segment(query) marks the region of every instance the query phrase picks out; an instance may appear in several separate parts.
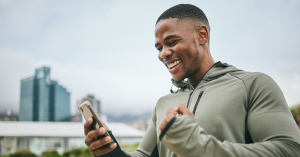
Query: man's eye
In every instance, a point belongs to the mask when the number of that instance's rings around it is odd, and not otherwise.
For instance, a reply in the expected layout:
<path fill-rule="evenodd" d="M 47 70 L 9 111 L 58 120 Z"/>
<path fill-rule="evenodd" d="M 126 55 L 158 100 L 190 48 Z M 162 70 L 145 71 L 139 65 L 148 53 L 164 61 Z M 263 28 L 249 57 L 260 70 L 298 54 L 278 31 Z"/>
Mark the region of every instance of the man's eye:
<path fill-rule="evenodd" d="M 169 45 L 174 46 L 177 42 L 177 40 L 176 40 L 169 42 Z"/>
<path fill-rule="evenodd" d="M 156 49 L 160 52 L 162 51 L 162 47 Z"/>

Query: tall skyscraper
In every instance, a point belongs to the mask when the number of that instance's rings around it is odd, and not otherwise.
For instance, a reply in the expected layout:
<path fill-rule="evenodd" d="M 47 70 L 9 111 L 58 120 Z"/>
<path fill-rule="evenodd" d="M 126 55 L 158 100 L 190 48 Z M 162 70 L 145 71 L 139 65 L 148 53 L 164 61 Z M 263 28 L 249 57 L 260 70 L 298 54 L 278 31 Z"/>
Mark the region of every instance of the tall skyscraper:
<path fill-rule="evenodd" d="M 70 94 L 63 86 L 59 85 L 57 81 L 51 80 L 50 75 L 50 67 L 43 67 L 35 70 L 35 76 L 31 77 L 21 80 L 20 106 L 19 117 L 19 121 L 71 121 L 70 102 Z"/>
<path fill-rule="evenodd" d="M 77 101 L 77 107 L 79 107 L 83 102 L 88 101 L 89 101 L 97 115 L 101 115 L 101 106 L 100 101 L 96 99 L 93 95 L 86 95 L 88 96 L 84 98 L 80 101 Z"/>
<path fill-rule="evenodd" d="M 89 101 L 92 106 L 94 110 L 98 116 L 102 121 L 106 121 L 106 118 L 104 114 L 102 114 L 100 101 L 96 99 L 93 95 L 86 95 L 88 96 L 78 101 L 77 102 L 76 108 L 76 112 L 74 116 L 73 114 L 72 121 L 76 122 L 81 121 L 83 120 L 81 114 L 78 110 L 78 108 L 83 102 L 88 101 Z"/>

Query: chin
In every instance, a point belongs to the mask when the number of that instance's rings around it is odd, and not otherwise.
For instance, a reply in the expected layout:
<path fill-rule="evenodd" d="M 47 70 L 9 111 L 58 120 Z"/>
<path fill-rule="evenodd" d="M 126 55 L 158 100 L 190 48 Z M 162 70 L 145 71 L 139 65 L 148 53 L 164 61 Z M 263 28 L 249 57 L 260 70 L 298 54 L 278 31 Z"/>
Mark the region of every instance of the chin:
<path fill-rule="evenodd" d="M 174 80 L 174 81 L 179 82 L 185 79 L 183 76 L 172 76 Z"/>

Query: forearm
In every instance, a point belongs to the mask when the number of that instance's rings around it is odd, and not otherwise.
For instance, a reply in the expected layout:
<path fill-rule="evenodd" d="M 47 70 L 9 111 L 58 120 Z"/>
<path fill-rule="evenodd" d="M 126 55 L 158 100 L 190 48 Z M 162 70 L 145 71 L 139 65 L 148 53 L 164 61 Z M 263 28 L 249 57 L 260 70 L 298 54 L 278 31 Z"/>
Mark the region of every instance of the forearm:
<path fill-rule="evenodd" d="M 243 144 L 228 142 L 226 141 L 222 142 L 210 135 L 206 135 L 203 129 L 199 127 L 194 118 L 190 116 L 182 116 L 176 120 L 162 138 L 161 141 L 166 147 L 176 154 L 183 157 L 216 156 L 247 156 L 299 156 L 300 147 L 298 143 L 291 140 L 285 137 L 274 137 L 274 139 L 270 139 L 267 141 L 263 141 L 258 143 L 250 144 Z"/>

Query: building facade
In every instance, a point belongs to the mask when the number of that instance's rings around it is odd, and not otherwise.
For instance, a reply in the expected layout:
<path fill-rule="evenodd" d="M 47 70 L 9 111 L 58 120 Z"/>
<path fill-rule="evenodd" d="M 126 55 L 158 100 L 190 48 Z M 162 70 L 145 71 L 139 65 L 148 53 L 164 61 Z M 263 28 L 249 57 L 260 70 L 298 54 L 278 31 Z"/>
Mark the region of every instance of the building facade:
<path fill-rule="evenodd" d="M 78 107 L 83 103 L 86 101 L 89 101 L 93 108 L 96 113 L 100 119 L 101 120 L 105 122 L 108 121 L 105 119 L 107 119 L 105 115 L 103 114 L 102 113 L 101 109 L 101 105 L 100 101 L 96 99 L 93 95 L 87 95 L 86 97 L 78 101 L 77 102 L 76 108 L 76 112 L 72 117 L 72 121 L 74 122 L 78 122 L 83 121 L 82 115 L 81 114 L 78 110 Z"/>
<path fill-rule="evenodd" d="M 71 121 L 70 100 L 70 93 L 63 86 L 59 85 L 57 81 L 51 80 L 50 75 L 50 67 L 43 67 L 35 70 L 35 76 L 27 78 L 21 80 L 20 104 L 19 119 L 21 121 Z"/>

